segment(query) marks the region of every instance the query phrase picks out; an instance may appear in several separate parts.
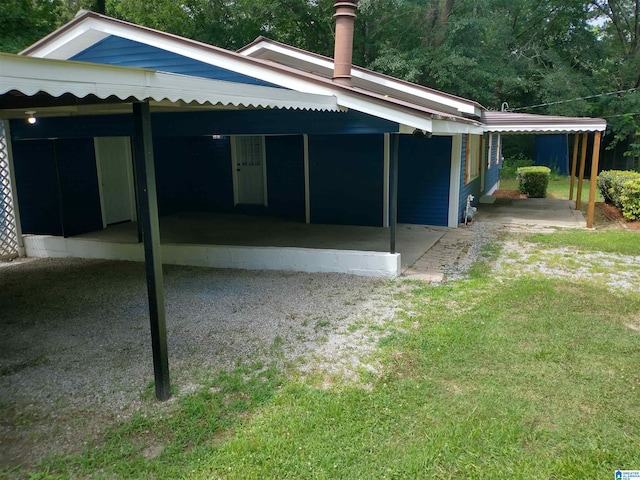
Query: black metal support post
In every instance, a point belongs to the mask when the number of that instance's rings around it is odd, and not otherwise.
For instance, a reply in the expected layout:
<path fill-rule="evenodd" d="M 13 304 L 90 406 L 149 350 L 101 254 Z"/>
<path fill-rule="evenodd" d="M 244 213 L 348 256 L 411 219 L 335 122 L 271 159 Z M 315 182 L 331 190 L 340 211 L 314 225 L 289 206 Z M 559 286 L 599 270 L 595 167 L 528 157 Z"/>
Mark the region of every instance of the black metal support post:
<path fill-rule="evenodd" d="M 392 151 L 390 157 L 390 193 L 389 197 L 390 207 L 390 254 L 396 254 L 396 237 L 398 192 L 398 166 L 399 134 L 391 134 L 392 144 Z"/>
<path fill-rule="evenodd" d="M 149 101 L 141 103 L 133 103 L 133 110 L 135 130 L 134 145 L 134 156 L 137 194 L 139 201 L 139 216 L 138 220 L 142 226 L 149 305 L 156 398 L 161 401 L 167 400 L 171 396 L 170 387 L 167 343 L 165 319 L 164 294 L 157 200 L 151 124 Z"/>

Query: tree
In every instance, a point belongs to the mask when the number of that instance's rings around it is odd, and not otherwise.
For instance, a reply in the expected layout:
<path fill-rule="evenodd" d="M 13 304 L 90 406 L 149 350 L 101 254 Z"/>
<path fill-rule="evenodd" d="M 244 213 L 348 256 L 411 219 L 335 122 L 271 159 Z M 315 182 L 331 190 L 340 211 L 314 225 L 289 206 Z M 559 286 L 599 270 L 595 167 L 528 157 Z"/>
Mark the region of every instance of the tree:
<path fill-rule="evenodd" d="M 61 0 L 1 0 L 0 5 L 0 51 L 12 53 L 18 52 L 52 31 L 58 24 L 57 14 L 62 5 Z"/>

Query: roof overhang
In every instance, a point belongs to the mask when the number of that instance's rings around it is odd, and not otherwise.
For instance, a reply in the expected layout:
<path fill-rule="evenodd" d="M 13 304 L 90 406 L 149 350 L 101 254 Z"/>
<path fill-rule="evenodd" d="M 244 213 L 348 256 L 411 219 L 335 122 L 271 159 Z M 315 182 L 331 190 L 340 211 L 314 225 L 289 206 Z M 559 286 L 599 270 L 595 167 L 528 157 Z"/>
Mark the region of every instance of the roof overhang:
<path fill-rule="evenodd" d="M 476 102 L 386 75 L 377 72 L 353 65 L 351 71 L 353 86 L 368 90 L 457 116 L 479 117 L 483 107 Z M 271 61 L 290 66 L 300 70 L 312 72 L 327 78 L 332 78 L 334 65 L 333 59 L 284 44 L 260 36 L 252 43 L 238 50 L 240 54 L 248 57 Z"/>
<path fill-rule="evenodd" d="M 303 93 L 285 89 L 233 83 L 154 71 L 146 69 L 114 66 L 74 61 L 47 59 L 0 53 L 0 109 L 4 118 L 20 118 L 25 116 L 25 109 L 40 107 L 63 108 L 89 104 L 94 106 L 90 113 L 94 114 L 101 108 L 107 113 L 120 113 L 114 104 L 149 100 L 152 109 L 173 108 L 218 108 L 287 109 L 329 111 L 341 111 L 334 96 Z"/>
<path fill-rule="evenodd" d="M 481 119 L 484 124 L 484 131 L 488 133 L 519 134 L 558 134 L 579 133 L 601 131 L 605 131 L 607 127 L 606 121 L 600 118 L 555 116 L 527 114 L 508 112 L 486 111 L 482 113 Z"/>
<path fill-rule="evenodd" d="M 302 70 L 289 65 L 280 64 L 266 59 L 254 58 L 188 39 L 86 11 L 81 11 L 72 21 L 26 49 L 20 54 L 35 57 L 58 58 L 69 58 L 106 37 L 112 35 L 147 44 L 212 65 L 266 81 L 292 91 L 326 97 L 336 97 L 338 107 L 349 109 L 436 134 L 438 127 L 452 121 L 456 125 L 448 126 L 443 131 L 476 129 L 479 124 L 478 117 L 468 118 L 457 109 L 443 108 L 434 108 L 435 104 L 425 101 L 415 101 L 416 97 L 396 89 L 398 96 L 363 87 L 350 87 L 338 84 L 316 72 Z M 392 80 L 408 88 L 424 88 L 385 76 L 384 82 Z M 467 103 L 462 99 L 442 94 L 455 103 Z M 475 111 L 478 106 L 472 102 L 465 107 Z M 245 91 L 246 84 L 240 88 Z"/>

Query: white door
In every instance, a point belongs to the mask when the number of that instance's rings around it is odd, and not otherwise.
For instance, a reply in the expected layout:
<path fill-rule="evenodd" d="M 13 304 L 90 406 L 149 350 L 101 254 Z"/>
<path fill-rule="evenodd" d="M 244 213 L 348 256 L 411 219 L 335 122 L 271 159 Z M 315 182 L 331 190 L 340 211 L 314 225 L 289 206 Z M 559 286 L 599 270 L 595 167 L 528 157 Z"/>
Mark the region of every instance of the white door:
<path fill-rule="evenodd" d="M 236 188 L 236 204 L 266 205 L 265 164 L 265 158 L 264 137 L 258 136 L 242 136 L 235 138 L 235 147 L 233 157 Z"/>
<path fill-rule="evenodd" d="M 136 220 L 135 199 L 133 180 L 133 172 L 130 142 L 129 137 L 100 137 L 94 139 L 97 166 L 103 215 L 103 226 L 121 222 Z"/>

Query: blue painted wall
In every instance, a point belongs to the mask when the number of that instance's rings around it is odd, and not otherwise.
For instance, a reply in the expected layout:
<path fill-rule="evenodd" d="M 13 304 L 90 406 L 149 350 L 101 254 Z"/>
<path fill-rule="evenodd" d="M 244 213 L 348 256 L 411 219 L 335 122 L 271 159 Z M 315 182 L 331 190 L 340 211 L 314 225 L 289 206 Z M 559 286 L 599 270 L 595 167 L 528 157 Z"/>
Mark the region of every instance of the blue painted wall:
<path fill-rule="evenodd" d="M 156 162 L 156 174 L 159 215 L 168 215 L 183 212 L 224 212 L 233 210 L 233 201 L 230 138 L 226 137 L 215 140 L 209 137 L 154 138 L 154 151 Z"/>
<path fill-rule="evenodd" d="M 342 112 L 317 112 L 286 110 L 246 110 L 244 111 L 228 111 L 165 113 L 152 114 L 152 125 L 154 137 L 189 137 L 218 134 L 222 135 L 241 134 L 261 135 L 328 134 L 368 134 L 398 131 L 398 124 L 354 111 Z M 78 138 L 100 136 L 134 136 L 133 115 L 107 115 L 99 116 L 40 118 L 34 126 L 22 121 L 11 120 L 11 135 L 14 140 L 53 138 Z"/>
<path fill-rule="evenodd" d="M 102 229 L 102 218 L 93 139 L 70 140 L 66 139 L 54 141 L 57 149 L 57 159 L 62 205 L 63 231 L 65 237 Z"/>
<path fill-rule="evenodd" d="M 398 222 L 402 223 L 436 225 L 446 226 L 448 218 L 448 204 L 450 184 L 451 151 L 452 145 L 451 137 L 435 137 L 429 138 L 404 135 L 400 137 L 399 151 L 398 190 Z"/>
<path fill-rule="evenodd" d="M 268 207 L 266 214 L 305 221 L 305 195 L 304 172 L 304 145 L 302 135 L 296 136 L 277 136 L 265 138 L 266 150 Z"/>
<path fill-rule="evenodd" d="M 316 135 L 309 137 L 310 188 L 311 218 L 312 223 L 382 226 L 383 203 L 384 139 L 383 135 Z"/>
<path fill-rule="evenodd" d="M 72 57 L 72 60 L 132 67 L 146 68 L 160 71 L 239 83 L 275 87 L 279 86 L 258 79 L 215 66 L 155 47 L 123 38 L 111 35 Z"/>
<path fill-rule="evenodd" d="M 569 175 L 568 135 L 564 134 L 559 134 L 555 135 L 537 135 L 535 139 L 534 164 L 537 165 L 547 166 L 553 170 L 557 168 L 561 175 Z"/>
<path fill-rule="evenodd" d="M 22 227 L 24 233 L 58 235 L 69 236 L 100 229 L 102 225 L 95 158 L 93 148 L 93 140 L 48 140 L 13 142 L 14 161 Z"/>
<path fill-rule="evenodd" d="M 60 212 L 60 193 L 57 180 L 57 172 L 53 142 L 48 140 L 13 142 L 13 151 L 15 171 L 15 180 L 18 197 L 22 229 L 24 234 L 39 234 L 62 235 L 62 220 Z"/>

